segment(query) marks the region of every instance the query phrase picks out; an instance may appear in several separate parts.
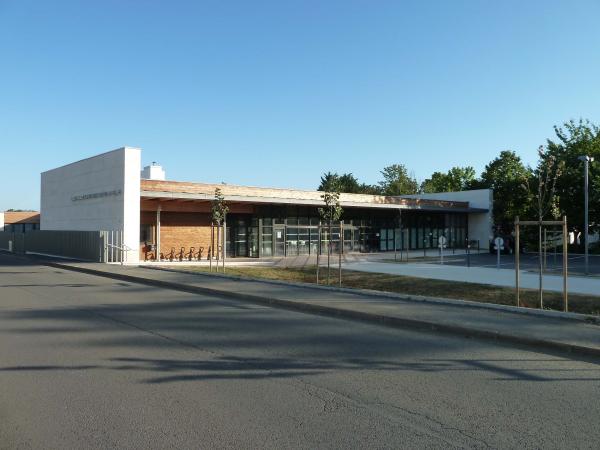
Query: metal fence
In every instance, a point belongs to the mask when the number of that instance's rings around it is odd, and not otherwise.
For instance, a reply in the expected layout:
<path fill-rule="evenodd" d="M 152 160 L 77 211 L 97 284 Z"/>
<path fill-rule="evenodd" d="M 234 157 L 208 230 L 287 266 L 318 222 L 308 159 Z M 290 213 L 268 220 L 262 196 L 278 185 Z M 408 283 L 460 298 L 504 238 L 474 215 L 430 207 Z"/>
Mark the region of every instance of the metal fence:
<path fill-rule="evenodd" d="M 123 230 L 107 231 L 79 231 L 45 230 L 33 230 L 26 232 L 0 232 L 0 249 L 8 250 L 18 254 L 33 253 L 65 257 L 82 260 L 98 262 L 125 262 L 128 248 L 123 243 Z"/>
<path fill-rule="evenodd" d="M 127 256 L 127 250 L 132 250 L 123 243 L 123 230 L 113 230 L 111 231 L 99 231 L 103 244 L 103 253 L 101 262 L 126 262 Z"/>
<path fill-rule="evenodd" d="M 14 238 L 15 233 L 1 231 L 0 234 L 0 249 L 4 250 L 13 251 L 14 242 L 15 236 Z"/>

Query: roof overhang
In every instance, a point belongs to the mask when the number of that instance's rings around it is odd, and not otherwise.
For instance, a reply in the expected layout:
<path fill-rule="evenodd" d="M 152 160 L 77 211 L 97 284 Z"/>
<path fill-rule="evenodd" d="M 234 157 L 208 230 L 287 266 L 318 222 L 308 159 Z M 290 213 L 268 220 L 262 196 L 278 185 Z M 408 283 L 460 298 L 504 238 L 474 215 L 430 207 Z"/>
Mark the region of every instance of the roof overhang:
<path fill-rule="evenodd" d="M 416 204 L 415 205 L 407 204 L 354 202 L 350 201 L 340 201 L 340 206 L 347 208 L 381 209 L 404 210 L 415 210 L 463 213 L 487 213 L 488 209 L 464 207 L 450 207 Z M 323 202 L 310 199 L 289 198 L 260 196 L 223 195 L 225 201 L 240 203 L 261 204 L 297 205 L 316 206 L 323 206 Z M 214 200 L 214 195 L 194 193 L 156 191 L 142 190 L 140 194 L 142 198 L 172 200 L 185 200 L 208 201 Z"/>

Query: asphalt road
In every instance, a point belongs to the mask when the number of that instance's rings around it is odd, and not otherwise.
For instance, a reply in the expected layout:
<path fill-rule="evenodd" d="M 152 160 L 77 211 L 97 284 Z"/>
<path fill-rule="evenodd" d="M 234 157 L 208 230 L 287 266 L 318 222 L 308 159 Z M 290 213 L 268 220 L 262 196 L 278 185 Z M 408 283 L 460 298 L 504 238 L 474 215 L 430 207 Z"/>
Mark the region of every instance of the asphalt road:
<path fill-rule="evenodd" d="M 0 253 L 0 448 L 98 449 L 119 448 L 152 449 L 183 448 L 596 448 L 600 445 L 600 360 L 580 359 L 439 334 L 401 330 L 253 305 L 237 301 L 175 292 L 19 262 Z"/>

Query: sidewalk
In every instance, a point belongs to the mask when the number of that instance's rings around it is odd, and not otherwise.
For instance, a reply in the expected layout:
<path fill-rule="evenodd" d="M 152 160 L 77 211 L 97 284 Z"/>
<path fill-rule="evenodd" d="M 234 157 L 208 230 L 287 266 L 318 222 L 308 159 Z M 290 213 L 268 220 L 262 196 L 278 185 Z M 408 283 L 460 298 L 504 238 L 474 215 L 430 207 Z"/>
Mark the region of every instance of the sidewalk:
<path fill-rule="evenodd" d="M 473 266 L 469 268 L 463 266 L 445 265 L 434 263 L 412 263 L 396 264 L 392 262 L 381 262 L 366 261 L 342 264 L 344 268 L 350 270 L 408 276 L 422 278 L 488 284 L 498 286 L 515 287 L 515 269 L 502 269 Z M 598 295 L 600 291 L 600 279 L 580 276 L 568 276 L 568 292 L 581 294 Z M 559 275 L 544 274 L 543 280 L 544 290 L 562 292 L 563 286 L 563 278 Z M 538 274 L 528 271 L 520 270 L 521 289 L 537 289 L 539 281 Z"/>
<path fill-rule="evenodd" d="M 545 311 L 451 300 L 420 298 L 395 294 L 268 281 L 251 280 L 219 275 L 199 274 L 132 266 L 111 265 L 95 263 L 53 262 L 43 261 L 49 265 L 67 270 L 72 270 L 165 288 L 195 293 L 213 295 L 288 308 L 300 311 L 380 323 L 389 326 L 434 330 L 475 337 L 492 338 L 508 342 L 596 356 L 600 356 L 600 319 L 590 316 L 552 311 Z"/>

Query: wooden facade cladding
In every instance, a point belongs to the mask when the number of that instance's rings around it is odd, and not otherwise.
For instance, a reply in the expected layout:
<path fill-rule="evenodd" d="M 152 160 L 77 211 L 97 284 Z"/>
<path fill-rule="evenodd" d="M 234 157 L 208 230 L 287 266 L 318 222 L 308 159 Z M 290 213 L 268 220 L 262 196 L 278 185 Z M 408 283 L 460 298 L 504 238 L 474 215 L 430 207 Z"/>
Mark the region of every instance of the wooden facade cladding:
<path fill-rule="evenodd" d="M 40 224 L 40 213 L 33 211 L 29 212 L 13 211 L 5 211 L 4 214 L 4 223 L 8 225 L 9 224 L 35 223 Z"/>
<path fill-rule="evenodd" d="M 142 212 L 149 211 L 157 211 L 159 204 L 162 212 L 177 212 L 200 213 L 211 213 L 211 201 L 207 200 L 193 200 L 171 199 L 150 199 L 141 197 L 140 208 Z M 255 212 L 254 205 L 241 203 L 228 202 L 228 206 L 230 209 L 230 213 L 244 213 L 251 214 Z"/>

